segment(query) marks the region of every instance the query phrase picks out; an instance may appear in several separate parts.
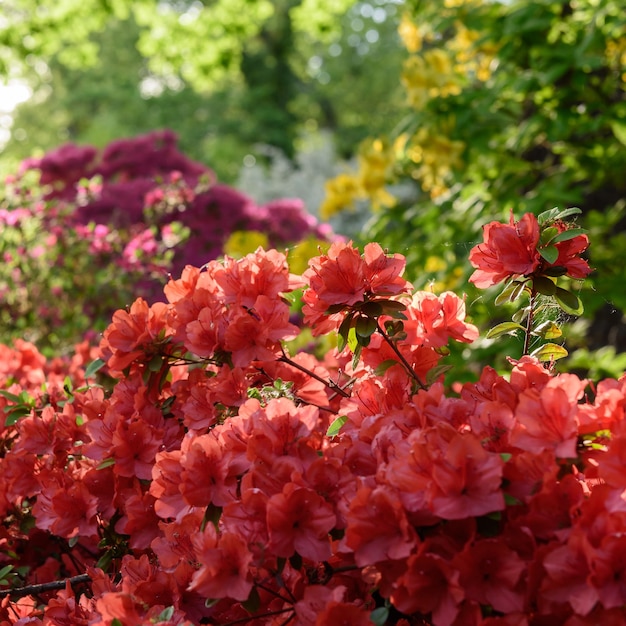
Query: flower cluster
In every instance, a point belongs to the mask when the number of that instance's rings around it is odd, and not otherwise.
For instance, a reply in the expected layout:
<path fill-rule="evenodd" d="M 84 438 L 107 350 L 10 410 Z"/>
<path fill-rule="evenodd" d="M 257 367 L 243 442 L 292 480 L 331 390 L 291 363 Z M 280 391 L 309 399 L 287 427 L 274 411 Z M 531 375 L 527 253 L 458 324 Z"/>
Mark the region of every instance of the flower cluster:
<path fill-rule="evenodd" d="M 343 173 L 328 181 L 325 186 L 326 196 L 320 210 L 321 216 L 326 219 L 347 207 L 354 208 L 356 201 L 369 199 L 374 210 L 395 205 L 396 200 L 386 188 L 387 183 L 392 179 L 395 160 L 395 147 L 384 141 L 377 139 L 364 141 L 359 148 L 358 161 L 358 171 L 351 173 Z"/>
<path fill-rule="evenodd" d="M 486 366 L 478 379 L 447 392 L 441 375 L 431 375 L 449 341 L 472 342 L 478 330 L 466 321 L 463 300 L 451 293 L 414 292 L 402 275 L 405 260 L 370 243 L 362 254 L 350 244 L 334 244 L 327 254 L 312 259 L 302 279 L 290 274 L 285 255 L 260 249 L 238 260 L 213 261 L 201 268 L 189 266 L 165 287 L 166 302 L 151 305 L 138 298 L 128 310 L 117 311 L 100 344 L 100 361 L 84 370 L 89 358 L 83 345 L 72 363 L 47 364 L 31 344 L 2 348 L 0 406 L 3 411 L 0 506 L 2 516 L 1 575 L 17 596 L 0 604 L 0 624 L 191 625 L 200 623 L 317 626 L 325 624 L 471 626 L 620 623 L 626 620 L 623 551 L 626 514 L 623 504 L 626 377 L 593 385 L 572 374 L 556 375 L 529 355 L 515 362 L 507 378 Z M 287 294 L 304 284 L 305 320 L 315 335 L 335 330 L 347 340 L 321 360 L 308 353 L 291 354 L 285 342 L 299 332 L 291 323 Z M 92 382 L 96 365 L 103 365 L 114 380 L 110 392 Z M 68 584 L 56 592 L 29 585 L 65 578 Z"/>
<path fill-rule="evenodd" d="M 151 302 L 162 298 L 162 289 L 169 273 L 180 274 L 186 265 L 200 265 L 221 255 L 233 232 L 250 232 L 262 234 L 268 247 L 282 247 L 306 240 L 323 242 L 334 237 L 329 226 L 319 224 L 298 199 L 278 199 L 261 206 L 233 188 L 216 182 L 213 173 L 206 166 L 193 162 L 177 150 L 175 134 L 165 131 L 113 142 L 100 153 L 93 148 L 65 145 L 39 158 L 23 162 L 19 175 L 11 179 L 0 201 L 0 223 L 3 233 L 0 249 L 4 263 L 0 273 L 0 292 L 6 304 L 0 316 L 6 342 L 28 331 L 28 338 L 44 348 L 71 347 L 87 330 L 101 332 L 114 310 L 140 296 Z"/>
<path fill-rule="evenodd" d="M 484 242 L 474 247 L 469 254 L 470 263 L 476 268 L 470 279 L 478 288 L 486 288 L 511 278 L 523 277 L 556 276 L 566 275 L 576 279 L 585 278 L 591 271 L 587 261 L 579 257 L 589 246 L 588 236 L 579 229 L 572 229 L 560 219 L 565 212 L 556 213 L 552 216 L 544 214 L 541 224 L 537 217 L 530 213 L 525 214 L 519 221 L 515 221 L 511 211 L 509 223 L 492 222 L 484 226 Z"/>

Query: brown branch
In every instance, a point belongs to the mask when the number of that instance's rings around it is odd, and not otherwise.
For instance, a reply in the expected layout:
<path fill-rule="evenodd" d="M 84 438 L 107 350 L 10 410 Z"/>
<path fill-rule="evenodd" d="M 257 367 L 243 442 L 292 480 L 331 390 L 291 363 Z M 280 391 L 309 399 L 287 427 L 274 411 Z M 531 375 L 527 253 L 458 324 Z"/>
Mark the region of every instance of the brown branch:
<path fill-rule="evenodd" d="M 277 359 L 280 362 L 286 363 L 315 379 L 323 384 L 332 391 L 346 398 L 350 397 L 350 394 L 345 391 L 342 387 L 332 381 L 328 381 L 324 379 L 305 367 L 290 359 L 282 348 L 282 356 Z"/>
<path fill-rule="evenodd" d="M 0 590 L 0 599 L 9 596 L 18 598 L 25 597 L 29 595 L 36 595 L 50 591 L 60 590 L 65 588 L 68 581 L 71 585 L 89 582 L 91 581 L 91 577 L 85 573 L 62 580 L 30 585 L 22 587 L 11 589 Z"/>
<path fill-rule="evenodd" d="M 427 389 L 427 387 L 421 380 L 415 371 L 393 341 L 389 337 L 377 320 L 377 329 L 383 339 L 395 353 L 401 362 L 407 372 L 416 382 L 420 389 Z"/>

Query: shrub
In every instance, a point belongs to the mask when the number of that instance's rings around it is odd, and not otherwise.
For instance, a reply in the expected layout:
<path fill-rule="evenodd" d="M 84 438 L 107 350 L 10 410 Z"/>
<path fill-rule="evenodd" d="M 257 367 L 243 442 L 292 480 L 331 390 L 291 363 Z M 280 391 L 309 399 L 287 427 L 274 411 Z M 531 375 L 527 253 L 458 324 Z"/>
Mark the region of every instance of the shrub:
<path fill-rule="evenodd" d="M 92 336 L 103 329 L 112 312 L 140 295 L 151 302 L 160 297 L 169 272 L 179 274 L 187 264 L 199 266 L 221 255 L 235 233 L 254 231 L 264 234 L 268 246 L 285 247 L 302 241 L 325 240 L 332 236 L 331 228 L 319 224 L 298 199 L 278 199 L 259 206 L 241 192 L 216 182 L 210 169 L 189 159 L 176 149 L 176 135 L 166 130 L 113 142 L 100 153 L 93 147 L 67 144 L 38 159 L 29 159 L 9 182 L 0 203 L 3 236 L 0 242 L 5 263 L 0 273 L 0 289 L 7 301 L 2 316 L 5 340 L 26 335 L 43 348 L 60 349 L 80 340 L 88 330 Z"/>
<path fill-rule="evenodd" d="M 445 384 L 441 360 L 449 342 L 471 343 L 479 330 L 465 319 L 465 301 L 455 294 L 417 291 L 403 278 L 404 258 L 370 242 L 362 253 L 350 243 L 335 242 L 326 253 L 313 258 L 301 278 L 290 273 L 285 256 L 274 249 L 189 267 L 164 287 L 167 301 L 150 304 L 138 297 L 129 310 L 116 311 L 91 365 L 84 345 L 71 363 L 49 363 L 28 343 L 4 348 L 2 457 L 3 576 L 8 587 L 0 611 L 1 623 L 168 624 L 375 624 L 465 626 L 620 623 L 625 620 L 626 590 L 622 584 L 625 518 L 623 449 L 626 378 L 592 383 L 573 374 L 557 374 L 552 348 L 511 360 L 507 376 L 487 366 L 475 382 Z M 486 226 L 484 242 L 471 251 L 475 283 L 505 282 L 503 298 L 529 297 L 523 334 L 544 334 L 534 321 L 536 308 L 552 300 L 569 308 L 573 303 L 559 290 L 563 275 L 584 276 L 590 268 L 577 257 L 587 245 L 586 235 L 563 225 L 565 211 Z M 290 318 L 289 295 L 303 287 L 303 318 L 314 336 L 338 334 L 338 348 L 318 358 L 307 352 L 291 353 L 288 342 L 300 332 Z M 95 370 L 102 365 L 113 380 L 110 392 L 94 382 Z"/>

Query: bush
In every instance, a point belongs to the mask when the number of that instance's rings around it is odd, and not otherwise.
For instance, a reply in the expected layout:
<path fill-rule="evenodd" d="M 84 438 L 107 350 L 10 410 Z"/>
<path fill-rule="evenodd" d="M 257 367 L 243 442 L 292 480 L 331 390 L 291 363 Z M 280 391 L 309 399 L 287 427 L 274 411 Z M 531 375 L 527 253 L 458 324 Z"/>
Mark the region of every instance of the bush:
<path fill-rule="evenodd" d="M 138 297 L 128 311 L 118 309 L 103 336 L 98 359 L 90 364 L 84 345 L 71 363 L 49 363 L 24 341 L 4 350 L 1 401 L 4 414 L 1 508 L 3 519 L 2 576 L 7 586 L 0 612 L 1 623 L 119 625 L 124 624 L 346 624 L 521 625 L 622 623 L 626 618 L 622 557 L 626 519 L 623 503 L 626 377 L 594 384 L 573 374 L 556 374 L 554 347 L 511 361 L 507 377 L 486 366 L 477 380 L 460 385 L 441 362 L 449 342 L 471 343 L 479 331 L 465 319 L 465 302 L 455 294 L 417 291 L 402 276 L 406 260 L 370 242 L 362 253 L 350 243 L 335 242 L 301 277 L 290 274 L 285 256 L 274 249 L 189 267 L 164 287 L 167 301 L 150 304 Z M 565 276 L 582 277 L 590 270 L 580 256 L 588 242 L 584 234 L 566 227 L 561 211 L 485 227 L 485 240 L 472 250 L 473 280 L 480 287 L 505 281 L 504 298 L 529 297 L 523 334 L 551 338 L 534 322 L 536 309 L 552 301 L 569 308 L 575 304 L 560 285 Z M 303 287 L 303 322 L 314 336 L 338 335 L 338 348 L 321 357 L 289 350 L 300 329 L 294 325 L 288 299 Z M 110 392 L 94 382 L 98 366 L 109 374 Z"/>
<path fill-rule="evenodd" d="M 24 336 L 51 353 L 103 330 L 113 311 L 140 295 L 151 302 L 160 297 L 169 273 L 179 274 L 187 264 L 200 265 L 228 252 L 251 251 L 242 231 L 261 233 L 266 246 L 286 247 L 299 242 L 327 240 L 332 234 L 330 228 L 317 222 L 297 199 L 279 199 L 260 206 L 239 191 L 216 182 L 210 169 L 190 160 L 176 149 L 176 136 L 167 130 L 111 143 L 101 154 L 94 147 L 65 145 L 39 159 L 26 160 L 18 174 L 9 181 L 0 205 L 3 234 L 0 244 L 5 263 L 0 273 L 0 289 L 7 302 L 1 314 L 5 340 Z"/>

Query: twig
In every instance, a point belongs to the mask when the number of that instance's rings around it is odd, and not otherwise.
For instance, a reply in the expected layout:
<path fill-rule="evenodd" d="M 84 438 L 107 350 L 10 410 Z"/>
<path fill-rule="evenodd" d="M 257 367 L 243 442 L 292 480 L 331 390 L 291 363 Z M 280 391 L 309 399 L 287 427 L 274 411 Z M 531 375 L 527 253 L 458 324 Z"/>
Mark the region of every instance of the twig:
<path fill-rule="evenodd" d="M 277 359 L 280 362 L 286 363 L 317 380 L 333 391 L 347 398 L 351 395 L 345 391 L 342 387 L 332 381 L 328 381 L 294 361 L 289 358 L 281 346 L 282 356 Z"/>
<path fill-rule="evenodd" d="M 409 374 L 417 383 L 419 388 L 426 389 L 427 387 L 421 380 L 414 370 L 403 355 L 395 344 L 388 336 L 377 320 L 377 330 L 382 336 L 384 340 L 391 348 L 398 357 L 405 368 Z"/>
<path fill-rule="evenodd" d="M 530 296 L 529 301 L 529 310 L 525 332 L 525 335 L 523 351 L 523 355 L 527 355 L 529 350 L 533 319 L 534 313 L 534 309 L 535 301 L 537 296 L 537 292 L 533 285 Z"/>
<path fill-rule="evenodd" d="M 0 590 L 0 599 L 9 596 L 20 598 L 30 595 L 36 595 L 50 591 L 60 590 L 65 588 L 68 581 L 71 585 L 89 582 L 91 581 L 91 577 L 85 573 L 62 580 L 30 585 L 22 587 L 11 589 Z"/>

